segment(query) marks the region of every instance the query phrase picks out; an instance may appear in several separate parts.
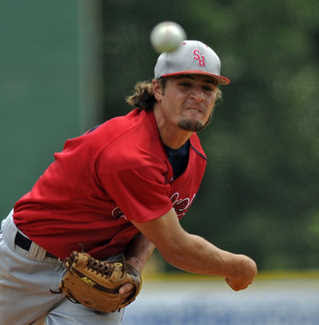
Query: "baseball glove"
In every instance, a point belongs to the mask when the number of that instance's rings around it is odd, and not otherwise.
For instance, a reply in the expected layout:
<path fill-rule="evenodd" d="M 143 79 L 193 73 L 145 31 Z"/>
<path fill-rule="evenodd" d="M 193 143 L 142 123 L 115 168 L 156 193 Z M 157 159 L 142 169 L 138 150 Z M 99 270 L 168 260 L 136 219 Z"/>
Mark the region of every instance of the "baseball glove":
<path fill-rule="evenodd" d="M 116 261 L 101 261 L 94 258 L 87 253 L 74 251 L 69 257 L 65 259 L 64 264 L 67 270 L 60 284 L 59 291 L 65 293 L 66 297 L 72 301 L 83 305 L 96 311 L 105 312 L 114 312 L 124 307 L 134 301 L 140 290 L 142 281 L 139 272 L 130 265 L 125 262 L 124 258 Z M 119 294 L 119 288 L 126 283 L 131 283 L 134 287 L 134 291 L 129 296 Z"/>

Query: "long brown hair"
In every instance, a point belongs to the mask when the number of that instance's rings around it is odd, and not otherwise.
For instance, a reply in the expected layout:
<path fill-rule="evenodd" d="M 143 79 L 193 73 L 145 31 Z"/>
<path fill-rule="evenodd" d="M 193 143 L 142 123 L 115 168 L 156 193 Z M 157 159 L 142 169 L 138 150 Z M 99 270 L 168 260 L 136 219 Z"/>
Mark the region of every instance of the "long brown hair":
<path fill-rule="evenodd" d="M 126 102 L 131 106 L 140 108 L 142 110 L 152 110 L 156 101 L 153 90 L 152 82 L 150 81 L 143 81 L 136 83 L 133 94 L 127 97 L 126 98 Z M 161 87 L 164 91 L 167 79 L 168 78 L 161 78 L 157 80 L 159 80 Z M 222 93 L 220 89 L 216 88 L 217 93 L 216 96 L 216 101 L 217 101 L 222 98 Z"/>

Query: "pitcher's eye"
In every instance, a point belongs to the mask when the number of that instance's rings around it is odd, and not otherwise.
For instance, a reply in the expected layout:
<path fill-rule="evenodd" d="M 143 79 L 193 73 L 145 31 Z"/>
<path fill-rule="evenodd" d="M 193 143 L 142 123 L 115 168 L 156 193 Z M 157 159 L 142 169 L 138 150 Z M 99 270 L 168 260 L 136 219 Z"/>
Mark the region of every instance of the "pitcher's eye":
<path fill-rule="evenodd" d="M 214 88 L 209 86 L 205 86 L 201 87 L 204 88 L 202 89 L 208 92 L 210 92 L 214 90 Z"/>
<path fill-rule="evenodd" d="M 183 87 L 191 87 L 191 83 L 187 82 L 181 82 L 179 85 Z"/>

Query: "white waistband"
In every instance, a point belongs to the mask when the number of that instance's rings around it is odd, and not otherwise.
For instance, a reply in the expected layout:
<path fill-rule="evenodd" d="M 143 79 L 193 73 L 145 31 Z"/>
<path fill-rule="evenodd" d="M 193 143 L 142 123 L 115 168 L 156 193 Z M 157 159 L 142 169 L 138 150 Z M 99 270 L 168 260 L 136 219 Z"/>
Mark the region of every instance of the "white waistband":
<path fill-rule="evenodd" d="M 6 244 L 10 249 L 15 251 L 22 255 L 34 260 L 41 261 L 45 261 L 58 263 L 57 259 L 49 257 L 46 257 L 46 250 L 41 247 L 32 241 L 29 251 L 23 249 L 19 247 L 15 244 L 15 238 L 18 231 L 24 236 L 29 238 L 19 230 L 16 226 L 13 219 L 13 210 L 11 210 L 9 214 L 1 223 L 1 229 L 3 233 L 3 238 Z"/>

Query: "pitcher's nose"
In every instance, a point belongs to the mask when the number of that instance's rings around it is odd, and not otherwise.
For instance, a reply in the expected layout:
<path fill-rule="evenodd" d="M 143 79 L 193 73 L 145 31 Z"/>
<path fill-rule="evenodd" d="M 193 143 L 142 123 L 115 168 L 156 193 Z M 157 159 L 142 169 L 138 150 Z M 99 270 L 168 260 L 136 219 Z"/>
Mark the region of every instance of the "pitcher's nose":
<path fill-rule="evenodd" d="M 190 96 L 193 99 L 198 102 L 201 102 L 205 100 L 205 94 L 203 90 L 199 88 L 196 88 L 192 89 Z"/>

